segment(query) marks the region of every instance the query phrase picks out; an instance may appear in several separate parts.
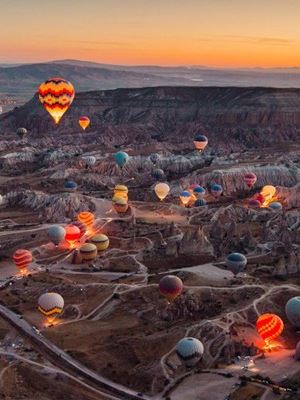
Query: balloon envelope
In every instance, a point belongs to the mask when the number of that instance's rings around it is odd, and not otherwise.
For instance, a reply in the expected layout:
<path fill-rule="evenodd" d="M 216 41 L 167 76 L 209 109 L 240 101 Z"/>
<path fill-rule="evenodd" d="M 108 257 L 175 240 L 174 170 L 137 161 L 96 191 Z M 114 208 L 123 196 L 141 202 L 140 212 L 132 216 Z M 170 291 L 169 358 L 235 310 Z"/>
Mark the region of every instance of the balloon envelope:
<path fill-rule="evenodd" d="M 94 216 L 91 212 L 87 211 L 81 211 L 77 216 L 78 221 L 82 223 L 86 226 L 92 226 L 94 223 Z"/>
<path fill-rule="evenodd" d="M 90 124 L 90 119 L 86 116 L 81 116 L 79 119 L 79 124 L 84 131 Z"/>
<path fill-rule="evenodd" d="M 184 191 L 180 193 L 180 196 L 179 196 L 182 203 L 182 204 L 187 205 L 191 199 L 191 197 L 192 197 L 190 192 L 188 191 Z"/>
<path fill-rule="evenodd" d="M 242 271 L 246 267 L 247 263 L 247 259 L 243 254 L 239 253 L 232 253 L 228 255 L 226 259 L 226 265 L 228 269 L 229 270 L 235 275 Z"/>
<path fill-rule="evenodd" d="M 185 337 L 178 342 L 176 346 L 176 353 L 179 358 L 187 367 L 191 367 L 195 365 L 201 358 L 204 352 L 204 347 L 201 341 L 195 338 L 191 337 Z"/>
<path fill-rule="evenodd" d="M 18 128 L 16 134 L 17 132 L 17 134 L 21 139 L 26 135 L 27 135 L 28 132 L 26 128 L 20 127 L 22 128 Z"/>
<path fill-rule="evenodd" d="M 17 249 L 13 256 L 13 260 L 16 266 L 20 269 L 26 268 L 32 261 L 33 260 L 31 252 L 25 249 Z"/>
<path fill-rule="evenodd" d="M 77 185 L 76 182 L 69 180 L 71 181 L 66 181 L 64 185 L 64 188 L 71 191 L 75 191 L 77 189 Z"/>
<path fill-rule="evenodd" d="M 201 199 L 197 199 L 194 204 L 195 207 L 199 207 L 206 206 L 207 204 L 207 202 L 203 199 L 199 198 Z"/>
<path fill-rule="evenodd" d="M 155 165 L 159 160 L 160 159 L 160 155 L 157 153 L 152 153 L 149 157 L 151 162 Z"/>
<path fill-rule="evenodd" d="M 162 295 L 168 299 L 168 301 L 172 301 L 176 299 L 182 292 L 183 288 L 183 284 L 180 278 L 174 275 L 166 275 L 160 280 L 159 285 L 159 290 Z"/>
<path fill-rule="evenodd" d="M 243 178 L 244 181 L 249 188 L 253 187 L 257 180 L 257 176 L 254 173 L 250 172 L 248 173 L 246 173 Z"/>
<path fill-rule="evenodd" d="M 214 197 L 218 197 L 222 194 L 223 190 L 222 186 L 218 184 L 213 184 L 211 187 L 211 192 Z"/>
<path fill-rule="evenodd" d="M 44 315 L 48 317 L 53 317 L 62 312 L 64 305 L 64 300 L 63 298 L 60 294 L 52 292 L 50 292 L 41 295 L 38 300 L 38 310 Z"/>
<path fill-rule="evenodd" d="M 88 166 L 93 166 L 96 162 L 96 158 L 93 156 L 83 156 L 82 158 L 84 161 L 87 167 Z"/>
<path fill-rule="evenodd" d="M 266 343 L 270 342 L 270 341 L 275 339 L 280 336 L 283 331 L 284 327 L 283 321 L 282 321 L 280 317 L 274 314 L 262 314 L 257 320 L 256 324 L 256 328 L 259 334 Z"/>
<path fill-rule="evenodd" d="M 287 317 L 289 321 L 296 329 L 300 329 L 300 296 L 296 296 L 296 297 L 291 298 L 287 303 L 285 307 L 285 312 Z"/>
<path fill-rule="evenodd" d="M 193 193 L 196 197 L 196 198 L 200 199 L 204 197 L 206 192 L 204 188 L 200 186 L 198 186 L 194 188 Z"/>
<path fill-rule="evenodd" d="M 66 232 L 64 228 L 62 226 L 58 225 L 52 225 L 48 230 L 48 235 L 51 241 L 56 245 L 60 244 L 59 243 L 65 239 Z"/>
<path fill-rule="evenodd" d="M 163 170 L 161 169 L 155 169 L 152 173 L 152 177 L 157 180 L 159 181 L 164 180 L 165 175 Z"/>
<path fill-rule="evenodd" d="M 204 150 L 208 143 L 208 139 L 205 135 L 199 134 L 197 134 L 194 138 L 194 145 L 196 149 L 200 151 Z"/>
<path fill-rule="evenodd" d="M 116 153 L 115 152 L 114 157 L 115 161 L 120 168 L 123 168 L 127 162 L 129 158 L 129 156 L 126 152 L 120 151 Z"/>
<path fill-rule="evenodd" d="M 167 196 L 170 190 L 170 188 L 168 184 L 164 183 L 159 183 L 155 185 L 154 189 L 157 196 L 161 201 Z"/>
<path fill-rule="evenodd" d="M 45 109 L 47 110 L 54 120 L 57 125 L 64 114 L 68 109 L 73 101 L 75 95 L 75 91 L 73 85 L 69 82 L 62 78 L 57 77 L 51 78 L 42 83 L 39 88 L 39 99 Z"/>
<path fill-rule="evenodd" d="M 278 211 L 282 210 L 282 204 L 279 202 L 275 201 L 273 203 L 272 201 L 269 205 L 269 208 L 274 211 Z"/>

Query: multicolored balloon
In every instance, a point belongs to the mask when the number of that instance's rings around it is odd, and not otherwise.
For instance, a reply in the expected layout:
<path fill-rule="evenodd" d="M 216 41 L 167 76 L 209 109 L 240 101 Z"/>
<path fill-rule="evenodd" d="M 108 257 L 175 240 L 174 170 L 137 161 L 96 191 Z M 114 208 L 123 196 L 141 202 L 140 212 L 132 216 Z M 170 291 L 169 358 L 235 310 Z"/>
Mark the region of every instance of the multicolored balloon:
<path fill-rule="evenodd" d="M 28 267 L 28 266 L 32 261 L 33 260 L 31 252 L 25 249 L 17 249 L 13 256 L 13 260 L 16 266 L 21 270 Z"/>
<path fill-rule="evenodd" d="M 176 353 L 179 359 L 188 367 L 192 367 L 202 358 L 204 351 L 204 347 L 201 341 L 195 338 L 191 337 L 185 337 L 178 342 L 176 346 Z"/>
<path fill-rule="evenodd" d="M 268 345 L 270 341 L 275 339 L 279 337 L 283 331 L 284 327 L 283 321 L 282 321 L 280 317 L 274 314 L 268 314 L 268 313 L 260 316 L 257 320 L 256 324 L 256 328 L 258 332 L 261 337 Z"/>
<path fill-rule="evenodd" d="M 180 197 L 179 195 L 181 201 L 184 206 L 186 206 L 188 204 L 192 197 L 191 193 L 188 191 L 184 191 L 180 193 Z"/>
<path fill-rule="evenodd" d="M 80 253 L 83 262 L 88 261 L 86 262 L 93 261 L 97 256 L 97 248 L 95 244 L 91 243 L 84 243 L 80 248 Z"/>
<path fill-rule="evenodd" d="M 56 77 L 47 80 L 41 84 L 38 91 L 39 99 L 43 106 L 49 113 L 54 120 L 57 125 L 64 114 L 68 109 L 73 101 L 75 96 L 75 91 L 73 85 L 69 82 L 62 78 Z"/>
<path fill-rule="evenodd" d="M 199 186 L 198 186 L 194 188 L 193 192 L 194 196 L 198 199 L 203 199 L 206 193 L 206 191 L 203 187 Z"/>
<path fill-rule="evenodd" d="M 174 275 L 166 275 L 160 280 L 159 285 L 159 290 L 162 295 L 170 302 L 175 300 L 182 292 L 183 288 L 183 284 L 181 279 L 178 277 Z"/>
<path fill-rule="evenodd" d="M 208 139 L 205 135 L 199 134 L 197 134 L 194 138 L 193 143 L 194 141 L 195 148 L 200 151 L 203 151 L 207 145 L 208 143 Z"/>
<path fill-rule="evenodd" d="M 90 239 L 91 243 L 95 245 L 97 248 L 98 252 L 101 252 L 106 250 L 109 246 L 109 238 L 104 234 L 97 234 Z"/>
<path fill-rule="evenodd" d="M 92 227 L 94 223 L 94 216 L 91 212 L 87 211 L 81 211 L 77 216 L 78 221 L 82 223 L 87 227 Z"/>
<path fill-rule="evenodd" d="M 124 185 L 119 184 L 115 186 L 114 191 L 114 196 L 117 198 L 124 198 L 127 202 L 128 200 L 128 187 Z"/>
<path fill-rule="evenodd" d="M 45 316 L 50 320 L 52 320 L 59 314 L 61 314 L 64 306 L 64 300 L 62 296 L 60 294 L 52 292 L 48 292 L 41 295 L 38 300 L 38 310 Z"/>
<path fill-rule="evenodd" d="M 84 131 L 86 130 L 86 129 L 90 124 L 90 119 L 86 116 L 81 116 L 79 119 L 79 124 Z"/>
<path fill-rule="evenodd" d="M 217 184 L 213 184 L 211 187 L 211 194 L 216 198 L 220 197 L 223 191 L 223 189 L 221 185 Z"/>

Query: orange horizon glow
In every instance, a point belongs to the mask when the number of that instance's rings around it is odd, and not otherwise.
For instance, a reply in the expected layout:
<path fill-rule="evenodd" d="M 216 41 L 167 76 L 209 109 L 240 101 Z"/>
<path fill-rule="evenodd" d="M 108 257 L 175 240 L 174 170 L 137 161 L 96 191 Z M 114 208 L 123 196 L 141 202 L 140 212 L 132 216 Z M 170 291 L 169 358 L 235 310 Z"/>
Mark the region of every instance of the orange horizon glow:
<path fill-rule="evenodd" d="M 27 0 L 23 2 L 16 0 L 2 0 L 0 18 L 0 62 L 46 62 L 59 59 L 75 59 L 122 65 L 203 66 L 222 67 L 287 67 L 300 66 L 300 27 L 297 19 L 300 14 L 300 3 L 293 0 L 253 0 L 249 1 L 233 0 L 140 0 L 85 0 L 53 0 L 49 2 L 40 2 L 40 0 Z"/>

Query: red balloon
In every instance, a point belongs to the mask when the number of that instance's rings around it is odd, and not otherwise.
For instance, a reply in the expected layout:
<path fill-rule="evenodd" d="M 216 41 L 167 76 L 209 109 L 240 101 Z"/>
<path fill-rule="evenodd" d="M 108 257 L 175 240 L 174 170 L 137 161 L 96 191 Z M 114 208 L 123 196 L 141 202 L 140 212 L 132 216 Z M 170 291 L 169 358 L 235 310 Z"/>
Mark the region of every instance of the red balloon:
<path fill-rule="evenodd" d="M 69 225 L 65 227 L 66 234 L 65 236 L 65 240 L 69 242 L 73 242 L 79 240 L 81 236 L 80 228 L 74 225 Z"/>
<path fill-rule="evenodd" d="M 183 288 L 183 284 L 181 280 L 181 279 L 174 275 L 167 275 L 162 278 L 159 283 L 159 290 L 162 295 L 168 299 L 168 301 L 172 301 L 176 299 L 182 292 Z"/>
<path fill-rule="evenodd" d="M 80 239 L 86 232 L 86 228 L 85 224 L 81 223 L 83 222 L 78 221 L 74 221 L 73 223 L 72 221 L 72 225 L 78 227 L 80 230 Z"/>
<path fill-rule="evenodd" d="M 32 254 L 30 251 L 23 249 L 17 249 L 13 256 L 13 260 L 18 268 L 21 269 L 26 268 L 32 261 Z"/>
<path fill-rule="evenodd" d="M 265 342 L 268 342 L 280 336 L 284 328 L 284 326 L 283 322 L 280 317 L 274 314 L 262 314 L 257 320 L 256 324 L 256 328 L 259 334 Z"/>
<path fill-rule="evenodd" d="M 250 172 L 248 173 L 246 173 L 243 178 L 245 183 L 246 183 L 246 185 L 250 188 L 255 184 L 257 180 L 257 176 L 254 173 Z"/>

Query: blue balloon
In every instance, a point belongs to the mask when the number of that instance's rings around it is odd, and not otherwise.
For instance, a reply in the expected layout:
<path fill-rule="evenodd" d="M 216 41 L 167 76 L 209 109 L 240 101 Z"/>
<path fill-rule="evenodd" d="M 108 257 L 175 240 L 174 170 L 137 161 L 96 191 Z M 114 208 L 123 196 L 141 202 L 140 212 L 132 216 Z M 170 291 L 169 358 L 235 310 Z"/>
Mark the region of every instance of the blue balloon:
<path fill-rule="evenodd" d="M 200 359 L 202 356 L 204 352 L 204 347 L 201 341 L 195 338 L 191 337 L 185 337 L 178 342 L 176 346 L 176 351 L 177 355 L 180 359 L 186 366 L 191 367 L 195 365 Z"/>
<path fill-rule="evenodd" d="M 223 191 L 223 189 L 221 185 L 217 184 L 213 184 L 212 186 L 211 184 L 211 192 L 213 195 L 213 196 L 217 197 L 221 195 Z"/>
<path fill-rule="evenodd" d="M 203 199 L 197 199 L 194 204 L 195 208 L 196 207 L 206 206 L 207 204 L 207 202 Z"/>
<path fill-rule="evenodd" d="M 286 316 L 290 322 L 296 329 L 300 329 L 300 296 L 298 296 L 290 299 L 287 303 L 285 307 Z"/>
<path fill-rule="evenodd" d="M 193 191 L 194 195 L 199 199 L 203 198 L 206 192 L 206 191 L 203 187 L 200 186 L 196 187 Z"/>
<path fill-rule="evenodd" d="M 208 138 L 204 135 L 200 134 L 197 134 L 196 136 L 195 134 L 194 141 L 199 142 L 208 142 Z"/>
<path fill-rule="evenodd" d="M 154 178 L 160 181 L 163 180 L 164 180 L 165 176 L 164 171 L 161 169 L 155 169 L 152 173 L 153 178 Z"/>
<path fill-rule="evenodd" d="M 273 201 L 275 202 L 271 202 L 269 205 L 269 208 L 275 211 L 280 211 L 282 208 L 282 204 L 279 202 Z"/>
<path fill-rule="evenodd" d="M 159 161 L 160 157 L 161 156 L 157 153 L 152 153 L 149 158 L 150 158 L 150 160 L 154 165 Z"/>
<path fill-rule="evenodd" d="M 192 196 L 191 195 L 189 191 L 184 191 L 180 193 L 180 197 L 184 197 L 188 198 Z"/>
<path fill-rule="evenodd" d="M 120 151 L 116 153 L 115 152 L 114 157 L 115 161 L 120 168 L 123 168 L 127 162 L 129 158 L 129 156 L 126 152 Z"/>
<path fill-rule="evenodd" d="M 76 182 L 69 180 L 71 181 L 66 181 L 64 185 L 64 188 L 70 190 L 75 190 L 77 189 L 77 185 Z"/>
<path fill-rule="evenodd" d="M 228 269 L 229 270 L 235 275 L 242 271 L 246 266 L 247 264 L 247 259 L 243 254 L 239 253 L 232 253 L 228 255 L 226 259 L 226 265 Z"/>

